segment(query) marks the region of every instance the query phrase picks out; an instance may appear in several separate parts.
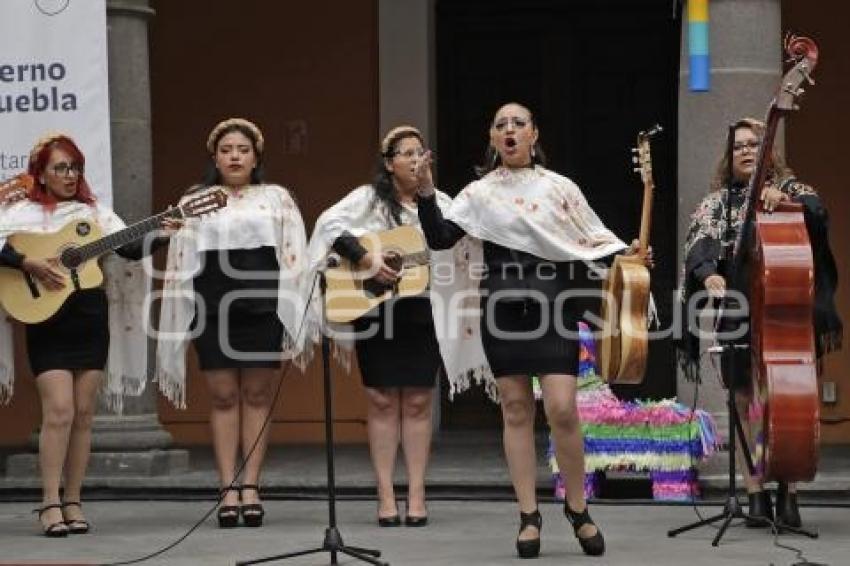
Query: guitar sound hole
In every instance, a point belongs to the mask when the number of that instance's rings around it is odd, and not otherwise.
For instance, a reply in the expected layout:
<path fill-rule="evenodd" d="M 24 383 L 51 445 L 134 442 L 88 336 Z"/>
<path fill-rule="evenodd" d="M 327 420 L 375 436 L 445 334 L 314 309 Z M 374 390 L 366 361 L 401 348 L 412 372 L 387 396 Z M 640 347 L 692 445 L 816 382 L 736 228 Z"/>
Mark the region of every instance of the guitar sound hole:
<path fill-rule="evenodd" d="M 75 269 L 79 267 L 82 262 L 82 256 L 77 248 L 70 248 L 63 251 L 60 256 L 60 263 L 68 269 Z"/>
<path fill-rule="evenodd" d="M 373 278 L 370 278 L 364 282 L 363 288 L 364 292 L 369 298 L 373 298 L 381 296 L 388 291 L 392 289 L 395 285 L 382 283 Z"/>

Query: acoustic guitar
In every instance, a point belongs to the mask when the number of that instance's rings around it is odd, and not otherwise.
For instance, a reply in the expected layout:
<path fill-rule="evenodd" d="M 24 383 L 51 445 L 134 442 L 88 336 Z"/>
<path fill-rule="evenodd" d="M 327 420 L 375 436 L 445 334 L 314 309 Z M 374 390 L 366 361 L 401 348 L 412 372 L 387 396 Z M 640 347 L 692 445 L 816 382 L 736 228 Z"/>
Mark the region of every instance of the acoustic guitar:
<path fill-rule="evenodd" d="M 360 317 L 383 302 L 395 297 L 404 297 L 418 295 L 427 289 L 430 279 L 429 252 L 423 236 L 417 229 L 411 226 L 402 226 L 391 230 L 367 234 L 359 238 L 360 243 L 370 252 L 376 255 L 383 254 L 387 265 L 401 274 L 401 278 L 393 284 L 387 285 L 376 280 L 358 269 L 347 260 L 340 259 L 338 265 L 326 270 L 327 289 L 325 298 L 327 319 L 332 322 L 341 323 L 348 323 Z"/>
<path fill-rule="evenodd" d="M 8 241 L 16 250 L 29 258 L 40 259 L 57 258 L 59 267 L 66 276 L 65 287 L 57 290 L 48 290 L 32 275 L 21 270 L 10 268 L 0 268 L 0 303 L 10 316 L 19 321 L 28 324 L 40 323 L 54 315 L 74 291 L 99 287 L 103 282 L 103 274 L 97 261 L 92 261 L 109 252 L 139 239 L 160 227 L 162 220 L 170 218 L 179 219 L 204 215 L 226 206 L 227 194 L 219 189 L 199 196 L 104 237 L 101 228 L 92 220 L 84 219 L 71 221 L 58 231 L 44 234 L 21 232 L 10 235 Z"/>
<path fill-rule="evenodd" d="M 601 313 L 605 326 L 599 349 L 600 375 L 609 382 L 621 384 L 640 384 L 645 377 L 648 349 L 648 320 L 647 315 L 650 291 L 650 275 L 645 263 L 648 247 L 654 186 L 650 150 L 650 138 L 663 129 L 657 125 L 648 131 L 639 133 L 637 137 L 637 147 L 632 150 L 635 155 L 632 159 L 637 166 L 634 170 L 641 175 L 644 190 L 638 253 L 634 255 L 617 255 L 605 281 Z"/>

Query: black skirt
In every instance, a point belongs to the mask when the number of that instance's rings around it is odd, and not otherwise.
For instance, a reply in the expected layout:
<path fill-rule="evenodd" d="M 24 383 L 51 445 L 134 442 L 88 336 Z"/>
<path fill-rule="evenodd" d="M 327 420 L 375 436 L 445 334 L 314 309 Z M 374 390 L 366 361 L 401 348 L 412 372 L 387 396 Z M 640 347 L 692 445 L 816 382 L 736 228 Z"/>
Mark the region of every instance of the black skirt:
<path fill-rule="evenodd" d="M 108 304 L 105 292 L 102 288 L 75 291 L 56 314 L 42 323 L 26 325 L 26 338 L 28 358 L 32 373 L 36 376 L 50 370 L 103 370 L 105 366 L 109 347 Z"/>
<path fill-rule="evenodd" d="M 483 298 L 482 305 L 481 332 L 484 352 L 495 377 L 519 375 L 533 375 L 560 374 L 577 375 L 579 351 L 577 317 L 569 306 L 556 314 L 553 301 L 542 304 L 532 300 L 503 300 L 493 303 Z M 562 332 L 554 322 L 557 316 L 561 319 L 563 328 L 571 332 Z M 548 310 L 548 323 L 544 319 L 543 308 Z M 528 336 L 519 336 L 524 332 Z"/>
<path fill-rule="evenodd" d="M 204 304 L 203 321 L 196 315 L 191 328 L 199 334 L 193 340 L 201 370 L 252 368 L 280 368 L 284 329 L 277 314 L 278 263 L 272 246 L 252 249 L 206 251 L 202 255 L 203 269 L 194 280 L 194 289 Z M 262 291 L 263 297 L 241 298 L 229 302 L 229 292 Z"/>
<path fill-rule="evenodd" d="M 356 340 L 356 354 L 364 386 L 375 388 L 400 387 L 434 387 L 441 364 L 441 359 L 433 321 L 430 299 L 421 297 L 409 297 L 388 301 L 354 322 L 355 331 L 363 335 Z"/>

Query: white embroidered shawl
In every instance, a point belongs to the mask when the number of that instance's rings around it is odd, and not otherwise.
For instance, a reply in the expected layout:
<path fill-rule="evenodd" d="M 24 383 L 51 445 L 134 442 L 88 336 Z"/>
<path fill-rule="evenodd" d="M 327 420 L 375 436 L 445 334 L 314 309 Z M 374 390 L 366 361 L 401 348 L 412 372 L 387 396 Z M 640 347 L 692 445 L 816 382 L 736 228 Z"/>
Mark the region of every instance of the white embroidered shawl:
<path fill-rule="evenodd" d="M 450 275 L 434 277 L 431 297 L 440 349 L 451 386 L 450 395 L 463 391 L 473 382 L 483 385 L 490 398 L 497 399 L 496 383 L 484 353 L 480 331 L 480 298 L 479 283 L 484 270 L 482 239 L 505 247 L 525 252 L 553 262 L 596 260 L 624 249 L 626 245 L 604 226 L 587 202 L 579 187 L 569 179 L 542 167 L 517 170 L 499 168 L 467 186 L 455 199 L 446 217 L 464 230 L 467 235 L 455 246 L 451 265 L 434 264 L 434 272 Z"/>
<path fill-rule="evenodd" d="M 249 249 L 273 245 L 279 265 L 277 313 L 285 329 L 282 358 L 287 359 L 297 356 L 298 347 L 293 341 L 303 330 L 301 326 L 304 309 L 300 295 L 306 270 L 306 235 L 302 217 L 289 192 L 282 186 L 267 184 L 244 187 L 237 191 L 222 189 L 230 193 L 227 206 L 207 217 L 187 219 L 183 227 L 171 239 L 162 293 L 155 375 L 162 393 L 177 407 L 186 408 L 186 351 L 190 335 L 190 325 L 195 316 L 195 299 L 193 279 L 202 268 L 200 252 L 216 249 Z M 185 196 L 183 200 L 200 196 L 202 191 Z M 211 187 L 203 190 L 212 191 L 222 187 Z"/>
<path fill-rule="evenodd" d="M 101 258 L 101 265 L 105 278 L 105 289 L 108 300 L 108 315 L 110 340 L 105 380 L 101 385 L 102 400 L 108 409 L 121 413 L 124 395 L 139 395 L 144 391 L 147 369 L 147 339 L 142 319 L 143 305 L 150 288 L 150 279 L 146 276 L 142 262 L 128 262 L 111 253 Z M 0 209 L 0 248 L 4 245 L 8 236 L 17 232 L 49 233 L 57 231 L 73 220 L 90 219 L 97 223 L 105 235 L 121 230 L 126 225 L 113 211 L 98 204 L 94 206 L 74 201 L 58 203 L 53 211 L 49 212 L 40 204 L 27 200 L 23 200 Z M 8 315 L 0 307 L 0 402 L 7 403 L 13 395 L 14 361 L 12 342 L 12 329 Z"/>
<path fill-rule="evenodd" d="M 355 189 L 334 205 L 323 212 L 317 220 L 310 241 L 309 249 L 310 267 L 310 277 L 306 278 L 307 285 L 304 290 L 304 297 L 311 301 L 308 318 L 306 335 L 312 343 L 317 343 L 320 338 L 322 313 L 316 272 L 323 267 L 336 239 L 346 231 L 356 237 L 388 230 L 397 227 L 385 202 L 377 198 L 373 185 L 364 185 Z M 346 369 L 350 368 L 350 353 L 353 346 L 351 325 L 331 324 L 329 330 L 333 340 L 335 357 Z M 421 229 L 418 214 L 415 206 L 403 204 L 400 216 L 402 225 L 409 225 Z M 451 198 L 437 190 L 437 203 L 442 210 L 447 211 L 451 203 Z M 451 251 L 431 252 L 432 262 L 447 262 L 451 256 Z M 435 274 L 433 267 L 431 273 L 432 285 Z M 309 353 L 311 347 L 306 347 L 304 353 Z"/>

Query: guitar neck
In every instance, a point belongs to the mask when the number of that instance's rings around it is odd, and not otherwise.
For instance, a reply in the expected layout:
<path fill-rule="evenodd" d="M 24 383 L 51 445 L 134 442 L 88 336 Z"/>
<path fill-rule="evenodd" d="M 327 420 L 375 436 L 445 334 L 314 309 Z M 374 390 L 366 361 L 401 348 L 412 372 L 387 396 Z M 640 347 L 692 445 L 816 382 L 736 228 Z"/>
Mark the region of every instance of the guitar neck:
<path fill-rule="evenodd" d="M 644 182 L 644 193 L 639 238 L 640 252 L 645 255 L 648 249 L 651 224 L 653 195 L 654 184 L 651 178 Z"/>
<path fill-rule="evenodd" d="M 430 260 L 430 254 L 428 250 L 423 250 L 423 251 L 406 254 L 403 257 L 403 261 L 404 265 L 413 265 L 417 266 L 424 265 L 428 264 Z"/>
<path fill-rule="evenodd" d="M 75 250 L 79 255 L 81 263 L 100 256 L 137 240 L 149 233 L 159 228 L 163 219 L 169 217 L 181 217 L 180 209 L 175 207 L 131 225 L 119 231 L 106 236 L 95 241 L 81 246 Z"/>

